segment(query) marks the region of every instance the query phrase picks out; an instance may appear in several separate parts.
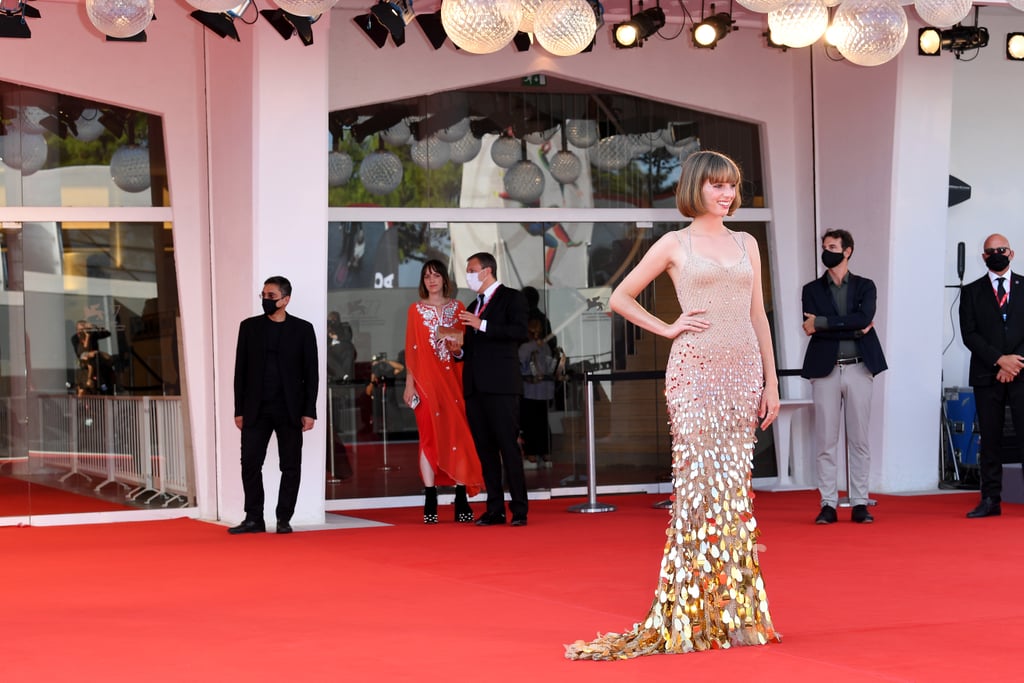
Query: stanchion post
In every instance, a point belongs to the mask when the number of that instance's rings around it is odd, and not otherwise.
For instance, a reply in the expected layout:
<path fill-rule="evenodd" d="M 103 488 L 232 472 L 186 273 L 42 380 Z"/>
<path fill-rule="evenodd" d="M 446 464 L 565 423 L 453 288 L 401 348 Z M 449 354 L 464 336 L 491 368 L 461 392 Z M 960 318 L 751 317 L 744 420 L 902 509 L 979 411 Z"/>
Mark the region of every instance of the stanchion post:
<path fill-rule="evenodd" d="M 597 483 L 596 466 L 596 448 L 594 402 L 594 388 L 592 374 L 588 371 L 585 376 L 585 389 L 587 424 L 588 468 L 588 502 L 571 506 L 567 509 L 571 512 L 590 513 L 610 512 L 616 510 L 615 506 L 598 502 L 596 496 Z"/>

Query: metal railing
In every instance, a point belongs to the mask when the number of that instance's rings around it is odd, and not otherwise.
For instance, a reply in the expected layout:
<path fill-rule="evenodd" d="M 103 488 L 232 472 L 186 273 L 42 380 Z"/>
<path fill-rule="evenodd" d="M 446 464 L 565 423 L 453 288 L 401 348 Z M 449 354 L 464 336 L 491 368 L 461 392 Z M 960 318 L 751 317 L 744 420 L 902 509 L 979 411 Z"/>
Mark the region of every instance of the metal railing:
<path fill-rule="evenodd" d="M 100 480 L 93 488 L 96 493 L 112 483 L 126 489 L 125 498 L 149 504 L 162 496 L 164 508 L 171 504 L 190 505 L 194 499 L 194 488 L 189 480 L 180 397 L 77 396 L 60 394 L 37 396 L 39 430 L 34 447 L 29 449 L 29 458 L 43 463 L 49 467 L 66 469 L 62 482 L 76 476 L 82 477 L 90 484 L 96 479 Z"/>

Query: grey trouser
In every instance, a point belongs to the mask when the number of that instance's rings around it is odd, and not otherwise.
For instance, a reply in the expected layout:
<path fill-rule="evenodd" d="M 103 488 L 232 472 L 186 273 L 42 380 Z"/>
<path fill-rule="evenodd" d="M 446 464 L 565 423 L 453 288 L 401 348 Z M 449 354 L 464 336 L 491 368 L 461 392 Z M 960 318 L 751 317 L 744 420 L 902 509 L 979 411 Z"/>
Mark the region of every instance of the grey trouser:
<path fill-rule="evenodd" d="M 838 487 L 837 464 L 839 460 L 840 436 L 840 422 L 844 408 L 849 462 L 849 496 L 851 505 L 863 505 L 867 503 L 870 471 L 869 424 L 873 382 L 873 375 L 862 362 L 848 365 L 837 365 L 828 376 L 811 380 L 814 412 L 817 483 L 821 497 L 821 504 L 836 507 L 838 502 Z"/>

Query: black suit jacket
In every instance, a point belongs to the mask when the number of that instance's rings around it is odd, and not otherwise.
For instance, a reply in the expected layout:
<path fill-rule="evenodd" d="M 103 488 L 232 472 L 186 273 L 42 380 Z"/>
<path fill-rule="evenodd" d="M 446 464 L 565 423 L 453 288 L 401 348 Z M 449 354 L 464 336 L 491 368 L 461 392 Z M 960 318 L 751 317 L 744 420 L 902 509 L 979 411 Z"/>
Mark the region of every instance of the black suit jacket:
<path fill-rule="evenodd" d="M 500 284 L 480 317 L 487 322 L 487 332 L 480 332 L 467 327 L 464 338 L 463 355 L 464 366 L 463 373 L 464 394 L 468 397 L 476 393 L 495 394 L 522 394 L 522 379 L 517 349 L 528 337 L 527 329 L 528 305 L 525 296 L 518 290 Z M 476 301 L 467 304 L 467 310 L 475 313 Z"/>
<path fill-rule="evenodd" d="M 808 379 L 824 377 L 832 372 L 836 363 L 840 340 L 854 340 L 867 368 L 874 376 L 888 368 L 877 334 L 873 328 L 866 334 L 860 334 L 872 321 L 876 312 L 877 289 L 872 280 L 849 273 L 847 297 L 847 311 L 838 312 L 829 285 L 830 275 L 826 272 L 819 278 L 804 285 L 802 295 L 802 311 L 827 318 L 828 328 L 816 332 L 811 336 L 805 355 L 801 376 Z"/>
<path fill-rule="evenodd" d="M 244 319 L 240 324 L 236 352 L 234 382 L 234 416 L 243 416 L 243 422 L 252 422 L 257 418 L 262 398 L 266 351 L 265 325 L 281 325 L 281 333 L 279 354 L 282 388 L 288 417 L 300 423 L 303 416 L 316 418 L 316 402 L 319 382 L 317 345 L 313 326 L 305 320 L 289 315 L 280 323 L 274 322 L 264 315 Z"/>
<path fill-rule="evenodd" d="M 987 274 L 963 287 L 959 311 L 961 335 L 964 343 L 971 353 L 969 372 L 969 382 L 971 386 L 983 386 L 995 384 L 998 368 L 995 363 L 1002 354 L 1024 354 L 1024 277 L 1012 271 L 1008 274 L 1010 282 L 1007 319 L 1004 324 L 990 279 Z M 1015 382 L 1024 381 L 1024 372 L 1015 378 Z"/>

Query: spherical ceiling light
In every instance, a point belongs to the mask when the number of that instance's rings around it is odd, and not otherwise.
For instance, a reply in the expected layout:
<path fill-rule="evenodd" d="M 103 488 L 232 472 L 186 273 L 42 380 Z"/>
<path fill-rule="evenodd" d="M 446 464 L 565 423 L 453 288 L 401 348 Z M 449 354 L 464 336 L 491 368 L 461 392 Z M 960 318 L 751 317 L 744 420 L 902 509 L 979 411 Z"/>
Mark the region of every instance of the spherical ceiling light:
<path fill-rule="evenodd" d="M 35 106 L 25 106 L 20 110 L 18 118 L 18 124 L 23 132 L 39 134 L 46 132 L 47 128 L 39 123 L 50 115 L 46 111 L 39 107 Z"/>
<path fill-rule="evenodd" d="M 454 124 L 437 132 L 436 137 L 445 142 L 451 143 L 462 139 L 470 129 L 470 122 L 468 117 L 465 117 Z"/>
<path fill-rule="evenodd" d="M 754 12 L 766 13 L 782 7 L 786 2 L 786 0 L 737 0 L 738 4 Z"/>
<path fill-rule="evenodd" d="M 86 0 L 86 9 L 89 20 L 96 28 L 106 35 L 115 38 L 126 38 L 134 36 L 142 32 L 151 22 L 154 12 L 154 0 Z"/>
<path fill-rule="evenodd" d="M 350 180 L 354 169 L 354 164 L 352 159 L 347 153 L 335 151 L 331 151 L 328 156 L 328 187 L 336 187 L 344 185 Z"/>
<path fill-rule="evenodd" d="M 90 142 L 99 138 L 103 133 L 105 129 L 99 120 L 100 114 L 96 109 L 84 109 L 76 120 L 75 124 L 77 131 L 76 138 L 83 142 Z"/>
<path fill-rule="evenodd" d="M 359 167 L 359 177 L 366 190 L 371 194 L 379 196 L 387 194 L 398 188 L 402 181 L 404 171 L 401 160 L 394 153 L 386 151 L 378 151 L 370 154 L 365 157 Z"/>
<path fill-rule="evenodd" d="M 534 30 L 537 40 L 544 49 L 556 56 L 568 56 L 579 54 L 593 42 L 597 26 L 596 12 L 587 0 L 545 0 L 537 10 L 534 25 Z"/>
<path fill-rule="evenodd" d="M 191 6 L 201 11 L 213 13 L 223 13 L 236 7 L 241 4 L 239 0 L 184 0 Z"/>
<path fill-rule="evenodd" d="M 137 145 L 128 144 L 116 149 L 111 158 L 110 169 L 111 177 L 115 185 L 126 192 L 133 193 L 144 191 L 150 187 L 151 181 L 149 152 L 148 148 Z"/>
<path fill-rule="evenodd" d="M 410 155 L 414 163 L 428 170 L 435 170 L 440 168 L 449 161 L 451 155 L 450 144 L 436 137 L 432 136 L 411 144 Z"/>
<path fill-rule="evenodd" d="M 791 0 L 785 6 L 768 12 L 768 24 L 772 42 L 794 48 L 806 47 L 814 43 L 824 34 L 829 22 L 828 11 L 821 0 Z"/>
<path fill-rule="evenodd" d="M 504 188 L 509 197 L 517 201 L 527 204 L 535 203 L 542 195 L 545 183 L 543 172 L 534 162 L 526 160 L 520 160 L 506 171 L 504 178 Z"/>
<path fill-rule="evenodd" d="M 521 159 L 521 142 L 514 138 L 506 136 L 501 136 L 492 143 L 490 154 L 492 159 L 496 165 L 502 168 L 510 168 Z"/>
<path fill-rule="evenodd" d="M 339 0 L 273 0 L 279 7 L 289 13 L 298 16 L 317 17 L 331 9 Z"/>
<path fill-rule="evenodd" d="M 533 33 L 535 16 L 537 10 L 544 0 L 521 0 L 522 14 L 518 30 L 527 33 Z"/>
<path fill-rule="evenodd" d="M 616 171 L 625 168 L 633 159 L 632 153 L 633 147 L 627 135 L 613 135 L 600 140 L 590 154 L 590 160 L 593 165 L 602 170 L 609 171 Z"/>
<path fill-rule="evenodd" d="M 660 133 L 642 133 L 640 134 L 630 134 L 627 137 L 632 148 L 632 155 L 636 157 L 652 151 L 661 144 Z"/>
<path fill-rule="evenodd" d="M 585 119 L 571 119 L 566 122 L 566 134 L 568 142 L 578 148 L 584 149 L 592 146 L 597 143 L 599 136 L 599 129 L 596 121 Z"/>
<path fill-rule="evenodd" d="M 835 14 L 832 25 L 837 29 L 835 46 L 848 61 L 863 66 L 876 66 L 891 60 L 903 49 L 908 33 L 908 24 L 905 11 L 892 0 L 844 0 Z"/>
<path fill-rule="evenodd" d="M 915 0 L 914 6 L 918 14 L 928 25 L 938 27 L 949 27 L 958 23 L 968 15 L 973 5 L 972 0 Z"/>
<path fill-rule="evenodd" d="M 448 37 L 460 48 L 473 54 L 486 54 L 496 52 L 509 44 L 519 28 L 522 16 L 521 0 L 442 0 L 441 9 L 442 24 Z"/>
<path fill-rule="evenodd" d="M 380 133 L 381 137 L 386 143 L 397 146 L 406 144 L 412 136 L 411 129 L 408 120 L 404 119 Z"/>
<path fill-rule="evenodd" d="M 462 164 L 466 163 L 474 159 L 479 153 L 482 147 L 482 139 L 475 137 L 470 130 L 462 139 L 450 143 L 451 161 Z"/>
<path fill-rule="evenodd" d="M 582 171 L 582 163 L 577 155 L 571 151 L 565 150 L 561 150 L 550 158 L 548 171 L 561 184 L 570 184 L 576 181 L 579 177 Z"/>
<path fill-rule="evenodd" d="M 3 163 L 13 169 L 20 170 L 23 176 L 31 175 L 44 167 L 48 156 L 48 147 L 43 135 L 36 133 L 25 133 L 14 127 L 9 127 L 8 134 L 4 136 L 3 153 Z"/>

